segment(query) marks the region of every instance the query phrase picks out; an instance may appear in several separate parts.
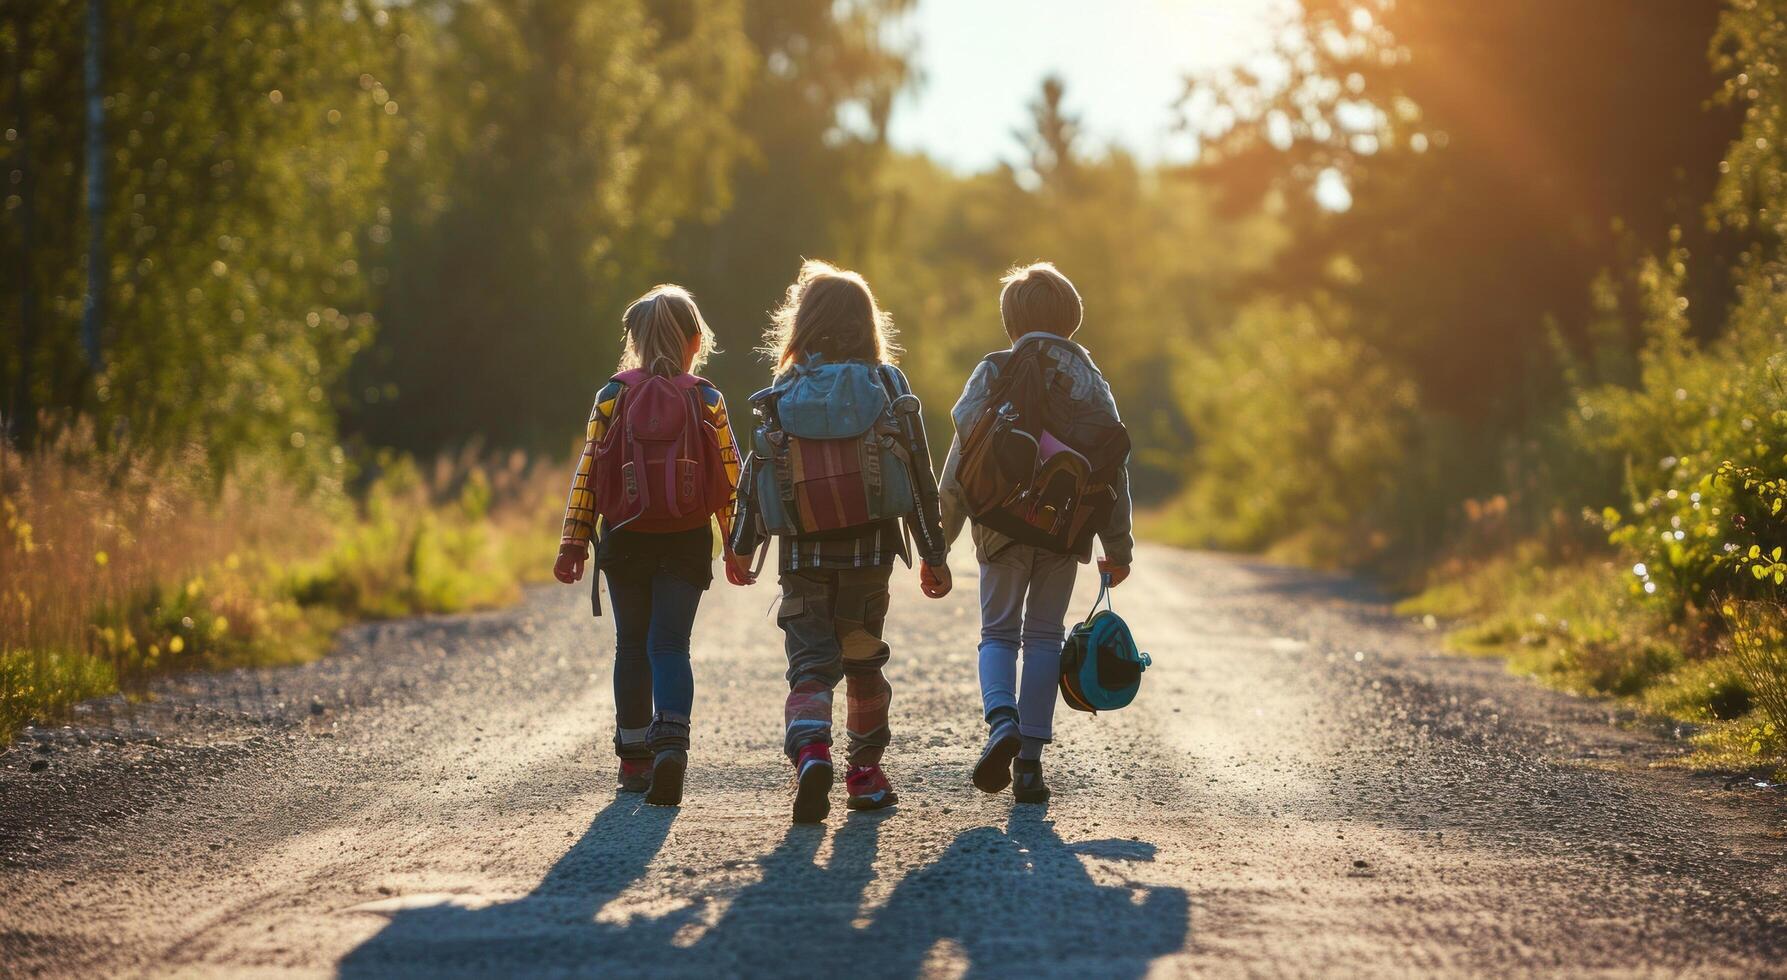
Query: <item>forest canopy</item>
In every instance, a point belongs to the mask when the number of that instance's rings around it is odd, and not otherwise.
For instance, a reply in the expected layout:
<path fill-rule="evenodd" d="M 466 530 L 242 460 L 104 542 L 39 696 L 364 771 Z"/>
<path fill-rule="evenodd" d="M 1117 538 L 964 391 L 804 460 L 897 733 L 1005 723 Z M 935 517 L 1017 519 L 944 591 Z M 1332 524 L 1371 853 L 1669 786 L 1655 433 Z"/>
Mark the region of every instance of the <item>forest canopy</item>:
<path fill-rule="evenodd" d="M 1047 257 L 1072 275 L 1087 300 L 1084 340 L 1110 376 L 1137 436 L 1137 487 L 1183 541 L 1249 549 L 1290 542 L 1316 560 L 1362 563 L 1395 553 L 1435 554 L 1461 532 L 1461 501 L 1506 493 L 1529 531 L 1630 497 L 1625 460 L 1572 443 L 1596 386 L 1641 387 L 1662 287 L 1686 310 L 1683 344 L 1716 344 L 1774 274 L 1780 194 L 1775 5 L 1571 3 L 1306 0 L 1281 27 L 1274 48 L 1217 75 L 1188 78 L 1180 107 L 1201 148 L 1193 158 L 1153 162 L 1089 139 L 1072 94 L 1057 78 L 1040 85 L 1002 166 L 964 175 L 888 144 L 898 95 L 922 83 L 905 0 L 422 0 L 401 4 L 328 0 L 260 6 L 177 0 L 140 8 L 95 4 L 10 4 L 0 30 L 9 58 L 0 99 L 9 114 L 0 408 L 16 441 L 83 420 L 105 439 L 155 454 L 200 451 L 214 464 L 271 455 L 301 473 L 342 476 L 376 446 L 428 454 L 474 445 L 565 453 L 618 350 L 618 311 L 660 280 L 690 286 L 721 337 L 712 375 L 738 398 L 765 378 L 753 351 L 770 306 L 805 255 L 861 268 L 896 318 L 909 367 L 937 426 L 974 359 L 1000 344 L 996 279 L 1012 263 Z"/>

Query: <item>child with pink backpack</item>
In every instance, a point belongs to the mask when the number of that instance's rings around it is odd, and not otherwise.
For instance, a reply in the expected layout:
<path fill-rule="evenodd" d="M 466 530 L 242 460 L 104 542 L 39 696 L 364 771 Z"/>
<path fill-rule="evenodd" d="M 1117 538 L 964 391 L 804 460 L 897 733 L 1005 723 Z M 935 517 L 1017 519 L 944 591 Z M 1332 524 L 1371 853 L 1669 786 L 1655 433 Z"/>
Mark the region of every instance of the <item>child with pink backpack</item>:
<path fill-rule="evenodd" d="M 617 372 L 598 393 L 586 427 L 586 441 L 570 490 L 554 577 L 568 585 L 583 578 L 592 538 L 596 538 L 596 568 L 607 576 L 616 634 L 613 686 L 616 706 L 615 750 L 620 759 L 619 790 L 645 793 L 648 804 L 679 806 L 687 764 L 693 692 L 689 655 L 692 627 L 702 593 L 711 585 L 715 520 L 724 536 L 730 533 L 740 463 L 723 396 L 713 385 L 694 373 L 713 351 L 713 335 L 688 291 L 676 285 L 659 285 L 631 304 L 624 313 L 625 347 Z M 747 585 L 754 579 L 745 560 L 727 557 L 727 577 L 734 585 Z M 592 610 L 601 615 L 599 575 L 592 577 Z"/>

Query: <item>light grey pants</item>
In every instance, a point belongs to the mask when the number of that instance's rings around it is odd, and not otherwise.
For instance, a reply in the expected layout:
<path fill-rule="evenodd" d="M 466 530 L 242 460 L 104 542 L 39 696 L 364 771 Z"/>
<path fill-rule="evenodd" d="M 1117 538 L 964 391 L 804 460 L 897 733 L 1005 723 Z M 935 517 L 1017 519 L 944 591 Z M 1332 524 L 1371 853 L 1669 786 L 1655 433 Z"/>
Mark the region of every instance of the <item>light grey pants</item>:
<path fill-rule="evenodd" d="M 1020 735 L 1047 740 L 1052 737 L 1052 721 L 1058 693 L 1060 655 L 1066 630 L 1065 620 L 1079 562 L 1077 558 L 1015 543 L 981 565 L 980 597 L 982 610 L 979 674 L 986 716 L 1000 708 L 1017 708 Z M 1021 648 L 1023 663 L 1021 688 L 1018 679 L 1018 660 Z"/>

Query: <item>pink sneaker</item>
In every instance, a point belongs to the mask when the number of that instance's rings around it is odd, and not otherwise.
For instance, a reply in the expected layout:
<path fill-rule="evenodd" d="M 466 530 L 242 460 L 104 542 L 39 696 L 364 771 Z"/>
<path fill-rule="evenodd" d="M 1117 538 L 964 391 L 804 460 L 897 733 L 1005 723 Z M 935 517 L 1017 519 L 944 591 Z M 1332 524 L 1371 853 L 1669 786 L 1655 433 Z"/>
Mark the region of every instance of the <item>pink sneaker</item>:
<path fill-rule="evenodd" d="M 809 744 L 799 750 L 795 763 L 798 787 L 793 807 L 793 821 L 797 823 L 821 823 L 829 815 L 829 793 L 833 783 L 834 773 L 829 744 Z"/>
<path fill-rule="evenodd" d="M 895 805 L 899 801 L 880 765 L 862 765 L 853 767 L 847 772 L 846 785 L 849 793 L 847 805 L 850 810 L 877 810 Z"/>

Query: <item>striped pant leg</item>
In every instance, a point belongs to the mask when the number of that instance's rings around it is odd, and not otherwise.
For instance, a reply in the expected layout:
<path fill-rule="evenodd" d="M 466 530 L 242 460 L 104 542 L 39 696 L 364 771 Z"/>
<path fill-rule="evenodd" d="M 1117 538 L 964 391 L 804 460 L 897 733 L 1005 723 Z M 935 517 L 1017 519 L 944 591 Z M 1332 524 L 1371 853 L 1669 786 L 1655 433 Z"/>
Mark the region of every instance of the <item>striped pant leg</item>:
<path fill-rule="evenodd" d="M 840 648 L 833 625 L 832 602 L 836 573 L 823 570 L 785 572 L 781 577 L 782 594 L 777 620 L 783 631 L 788 664 L 786 676 L 790 689 L 785 706 L 785 752 L 792 761 L 805 745 L 832 743 L 832 704 L 834 688 L 843 677 Z"/>
<path fill-rule="evenodd" d="M 891 652 L 882 635 L 889 606 L 888 585 L 892 569 L 888 565 L 840 571 L 834 602 L 835 629 L 840 647 L 847 702 L 846 725 L 849 736 L 849 760 L 852 765 L 877 765 L 892 737 L 888 721 L 891 690 L 883 671 Z"/>

